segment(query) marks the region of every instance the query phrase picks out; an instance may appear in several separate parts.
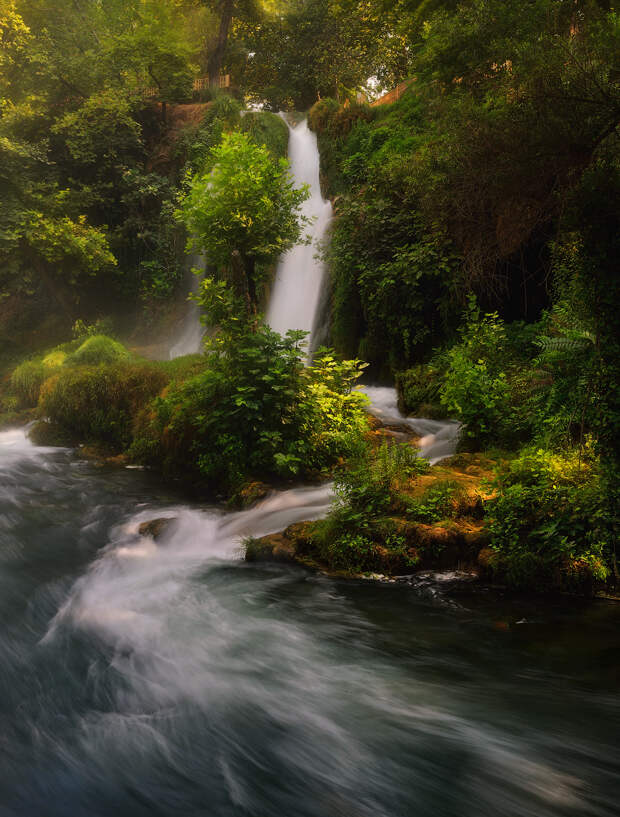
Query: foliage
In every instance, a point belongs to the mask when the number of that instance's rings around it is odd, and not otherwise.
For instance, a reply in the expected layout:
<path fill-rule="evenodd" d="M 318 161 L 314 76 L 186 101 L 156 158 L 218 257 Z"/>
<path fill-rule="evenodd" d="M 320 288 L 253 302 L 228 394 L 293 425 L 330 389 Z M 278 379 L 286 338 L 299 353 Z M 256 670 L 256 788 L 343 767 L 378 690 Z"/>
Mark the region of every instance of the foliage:
<path fill-rule="evenodd" d="M 247 134 L 255 144 L 267 147 L 272 156 L 277 159 L 287 158 L 289 135 L 288 127 L 282 118 L 270 112 L 265 111 L 261 112 L 247 112 L 241 122 L 241 131 Z"/>
<path fill-rule="evenodd" d="M 612 541 L 607 537 L 606 504 L 595 462 L 574 452 L 562 455 L 535 448 L 526 448 L 498 473 L 495 484 L 497 495 L 489 504 L 489 529 L 495 555 L 492 560 L 493 568 L 515 586 L 539 589 L 554 588 L 589 591 L 594 581 L 604 580 L 609 572 L 612 554 Z"/>
<path fill-rule="evenodd" d="M 431 485 L 424 493 L 409 504 L 408 511 L 408 517 L 421 522 L 429 524 L 435 523 L 449 517 L 454 507 L 455 499 L 459 491 L 458 485 L 454 482 L 448 480 Z"/>
<path fill-rule="evenodd" d="M 82 365 L 95 366 L 102 364 L 110 364 L 119 361 L 126 360 L 129 356 L 127 351 L 123 345 L 116 341 L 104 335 L 94 335 L 89 337 L 71 354 L 65 359 L 65 365 L 78 366 Z"/>
<path fill-rule="evenodd" d="M 18 407 L 28 408 L 36 406 L 38 402 L 41 387 L 43 383 L 49 375 L 49 370 L 41 360 L 34 360 L 24 362 L 15 369 L 11 376 L 11 386 L 18 400 Z"/>
<path fill-rule="evenodd" d="M 452 347 L 447 354 L 447 372 L 440 390 L 441 403 L 449 414 L 457 417 L 464 423 L 463 436 L 478 444 L 490 444 L 504 437 L 510 422 L 510 392 L 505 369 L 507 343 L 504 324 L 495 312 L 481 316 L 475 301 L 471 300 L 459 343 Z"/>
<path fill-rule="evenodd" d="M 52 422 L 69 431 L 80 440 L 103 442 L 121 451 L 132 441 L 134 419 L 140 409 L 164 387 L 168 379 L 160 367 L 154 364 L 143 362 L 130 363 L 122 360 L 112 363 L 101 363 L 97 365 L 83 365 L 65 366 L 55 375 L 45 382 L 41 391 L 40 406 L 42 411 Z"/>
<path fill-rule="evenodd" d="M 419 365 L 403 371 L 396 373 L 396 385 L 398 392 L 399 408 L 403 414 L 439 419 L 444 419 L 448 415 L 445 407 L 440 404 L 440 390 L 445 373 L 444 361 L 436 358 L 427 365 Z"/>
<path fill-rule="evenodd" d="M 288 162 L 284 159 L 274 160 L 266 147 L 253 144 L 246 134 L 233 132 L 224 135 L 221 145 L 211 151 L 212 169 L 195 175 L 180 212 L 194 247 L 205 252 L 214 266 L 226 269 L 239 294 L 247 298 L 249 308 L 256 308 L 259 285 L 265 278 L 272 263 L 298 240 L 305 218 L 299 214 L 301 204 L 308 196 L 307 188 L 295 189 L 288 171 Z"/>
<path fill-rule="evenodd" d="M 132 448 L 135 457 L 160 466 L 171 474 L 195 473 L 206 486 L 232 491 L 249 475 L 284 477 L 327 467 L 348 451 L 354 439 L 365 429 L 364 397 L 351 389 L 360 372 L 358 362 L 339 362 L 327 352 L 309 369 L 304 369 L 301 342 L 304 333 L 290 332 L 283 338 L 263 325 L 253 332 L 244 324 L 228 323 L 207 347 L 206 366 L 203 372 L 170 389 L 153 403 L 142 417 L 140 430 Z"/>
<path fill-rule="evenodd" d="M 406 503 L 403 489 L 428 470 L 428 463 L 419 457 L 415 448 L 406 443 L 401 444 L 384 442 L 378 449 L 368 442 L 359 441 L 345 465 L 337 470 L 335 478 L 336 497 L 328 517 L 315 525 L 312 540 L 320 559 L 332 568 L 356 572 L 372 570 L 383 560 L 386 548 L 395 565 L 413 567 L 416 559 L 408 553 L 405 537 L 388 517 L 391 512 L 402 512 Z"/>
<path fill-rule="evenodd" d="M 369 77 L 375 76 L 390 84 L 402 77 L 407 68 L 407 47 L 396 26 L 400 9 L 396 4 L 388 5 L 381 2 L 361 2 L 357 0 L 308 0 L 303 3 L 291 3 L 258 21 L 240 27 L 239 32 L 245 42 L 249 53 L 241 79 L 243 89 L 252 100 L 264 103 L 272 110 L 305 110 L 317 100 L 329 96 L 337 97 L 341 102 L 355 96 L 357 90 L 365 87 Z"/>

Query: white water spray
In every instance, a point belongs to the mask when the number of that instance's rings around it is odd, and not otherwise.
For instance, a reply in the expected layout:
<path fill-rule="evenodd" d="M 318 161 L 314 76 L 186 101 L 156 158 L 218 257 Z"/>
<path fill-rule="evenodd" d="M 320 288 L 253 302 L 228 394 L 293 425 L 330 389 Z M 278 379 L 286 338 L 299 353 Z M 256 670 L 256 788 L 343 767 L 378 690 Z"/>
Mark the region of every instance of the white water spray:
<path fill-rule="evenodd" d="M 174 342 L 170 347 L 169 358 L 173 359 L 182 356 L 199 352 L 202 339 L 205 329 L 200 320 L 200 309 L 195 300 L 189 300 L 181 328 Z M 204 271 L 206 262 L 205 257 L 199 253 L 193 253 L 187 257 L 187 270 L 184 283 L 192 294 L 196 293 L 201 279 L 192 271 L 196 269 Z"/>
<path fill-rule="evenodd" d="M 316 257 L 319 244 L 323 238 L 331 220 L 332 212 L 331 203 L 322 198 L 319 177 L 319 156 L 316 137 L 305 120 L 290 129 L 289 144 L 289 158 L 296 187 L 308 183 L 311 197 L 303 204 L 303 215 L 314 219 L 310 231 L 312 244 L 297 244 L 281 258 L 277 270 L 272 294 L 267 313 L 267 323 L 276 331 L 283 334 L 290 329 L 299 329 L 310 333 L 308 348 L 311 353 L 313 346 L 313 335 L 325 274 L 325 264 Z"/>

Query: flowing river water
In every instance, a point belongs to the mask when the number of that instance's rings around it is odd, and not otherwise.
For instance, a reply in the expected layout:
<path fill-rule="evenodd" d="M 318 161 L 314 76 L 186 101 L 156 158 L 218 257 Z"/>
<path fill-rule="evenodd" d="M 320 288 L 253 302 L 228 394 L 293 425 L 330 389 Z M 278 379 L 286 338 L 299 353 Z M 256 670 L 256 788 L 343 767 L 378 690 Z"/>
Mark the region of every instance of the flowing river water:
<path fill-rule="evenodd" d="M 295 566 L 247 564 L 243 559 L 243 538 L 279 531 L 292 522 L 320 518 L 330 505 L 331 485 L 305 486 L 273 494 L 248 511 L 233 512 L 188 502 L 142 470 L 95 466 L 70 449 L 34 447 L 24 430 L 0 431 L 0 817 L 203 817 L 611 817 L 618 814 L 620 763 L 617 756 L 620 607 L 604 602 L 516 600 L 442 574 L 400 584 L 337 580 Z M 294 286 L 295 265 L 283 260 L 268 320 L 279 329 L 315 327 L 324 271 L 305 246 L 302 262 L 304 286 Z M 421 436 L 422 453 L 434 462 L 454 451 L 457 424 L 402 417 L 393 389 L 366 387 L 375 415 Z M 318 191 L 317 147 L 304 125 L 290 131 L 294 165 L 313 186 L 312 208 L 327 221 L 330 214 Z M 172 355 L 196 350 L 202 333 L 196 313 L 189 310 L 187 332 L 177 337 Z M 140 523 L 165 516 L 172 520 L 158 539 L 139 533 Z M 295 163 L 294 141 L 312 155 Z"/>
<path fill-rule="evenodd" d="M 233 513 L 186 503 L 140 470 L 96 467 L 69 450 L 34 447 L 21 430 L 0 432 L 0 814 L 4 817 L 89 817 L 167 815 L 291 817 L 492 817 L 617 815 L 619 760 L 617 755 L 620 610 L 614 604 L 513 601 L 464 587 L 458 596 L 444 594 L 439 576 L 430 595 L 404 585 L 341 581 L 283 565 L 252 565 L 242 561 L 241 537 L 279 530 L 292 521 L 324 514 L 329 492 L 325 487 L 302 488 L 272 495 L 250 511 Z M 167 516 L 176 519 L 157 542 L 137 532 L 141 521 Z"/>

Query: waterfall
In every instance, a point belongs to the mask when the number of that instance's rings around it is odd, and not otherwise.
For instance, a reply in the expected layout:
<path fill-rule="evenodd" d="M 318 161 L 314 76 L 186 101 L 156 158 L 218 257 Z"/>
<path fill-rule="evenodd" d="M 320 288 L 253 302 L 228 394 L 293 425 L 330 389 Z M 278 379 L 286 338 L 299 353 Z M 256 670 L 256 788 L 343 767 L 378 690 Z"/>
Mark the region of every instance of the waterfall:
<path fill-rule="evenodd" d="M 197 353 L 200 349 L 201 341 L 205 330 L 200 321 L 200 307 L 194 300 L 189 300 L 180 330 L 177 335 L 169 350 L 169 358 L 173 359 L 188 354 Z M 187 266 L 184 283 L 191 293 L 197 293 L 200 278 L 192 271 L 197 269 L 204 273 L 206 262 L 204 255 L 197 253 L 192 253 L 186 258 Z"/>
<path fill-rule="evenodd" d="M 308 127 L 307 120 L 289 128 L 289 157 L 292 174 L 297 187 L 308 183 L 311 197 L 303 204 L 303 215 L 314 219 L 310 229 L 312 244 L 298 244 L 284 254 L 278 265 L 272 293 L 267 313 L 267 323 L 276 331 L 283 334 L 290 329 L 299 329 L 310 333 L 308 344 L 309 353 L 313 348 L 313 336 L 316 325 L 326 266 L 317 257 L 317 245 L 322 240 L 331 220 L 332 210 L 330 202 L 322 198 L 319 179 L 319 156 L 316 136 Z"/>

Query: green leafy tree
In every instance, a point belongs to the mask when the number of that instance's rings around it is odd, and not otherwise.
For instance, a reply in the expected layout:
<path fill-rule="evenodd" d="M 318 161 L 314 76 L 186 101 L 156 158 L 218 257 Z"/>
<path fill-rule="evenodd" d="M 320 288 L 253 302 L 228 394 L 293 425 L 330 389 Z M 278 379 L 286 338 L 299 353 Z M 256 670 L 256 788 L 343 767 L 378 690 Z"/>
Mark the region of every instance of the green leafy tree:
<path fill-rule="evenodd" d="M 211 151 L 211 167 L 194 177 L 179 215 L 185 223 L 194 247 L 204 252 L 214 266 L 225 271 L 237 294 L 245 296 L 249 312 L 256 312 L 259 286 L 278 257 L 298 241 L 307 219 L 300 213 L 301 204 L 309 197 L 307 187 L 295 190 L 286 159 L 274 160 L 266 147 L 254 144 L 247 134 L 234 132 L 225 135 L 221 145 Z"/>

